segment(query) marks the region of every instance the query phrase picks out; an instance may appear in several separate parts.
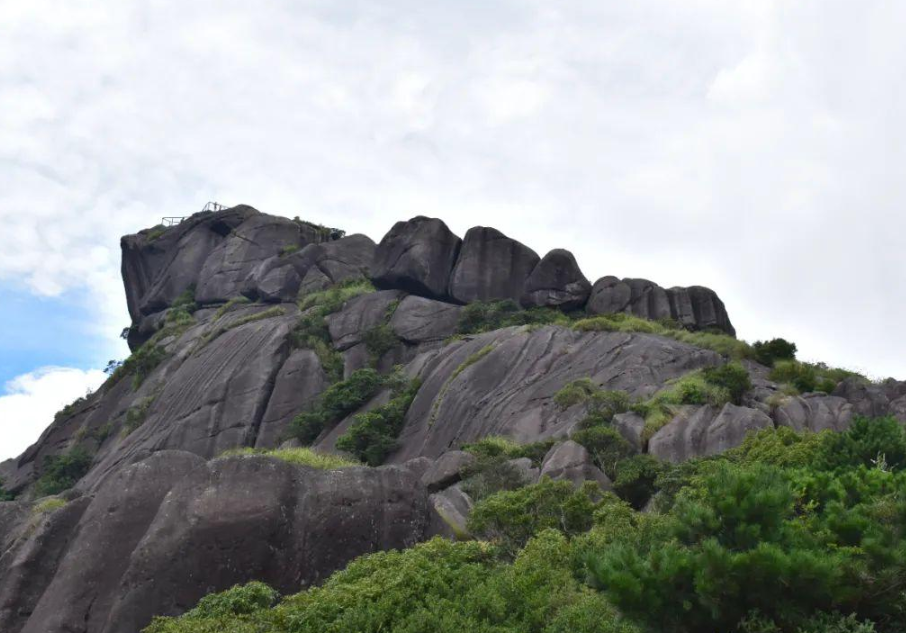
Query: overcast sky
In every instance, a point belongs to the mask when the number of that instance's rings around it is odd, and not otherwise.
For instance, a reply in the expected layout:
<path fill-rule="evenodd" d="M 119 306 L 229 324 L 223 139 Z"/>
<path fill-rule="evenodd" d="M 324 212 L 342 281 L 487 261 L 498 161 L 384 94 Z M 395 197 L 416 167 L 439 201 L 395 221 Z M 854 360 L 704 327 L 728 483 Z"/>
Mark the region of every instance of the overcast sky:
<path fill-rule="evenodd" d="M 246 1 L 0 0 L 0 431 L 0 459 L 17 454 L 35 439 L 59 407 L 100 383 L 105 360 L 127 355 L 118 333 L 129 322 L 119 275 L 119 236 L 158 223 L 163 215 L 191 215 L 207 201 L 250 204 L 265 212 L 300 217 L 380 238 L 395 221 L 419 214 L 441 217 L 461 236 L 471 225 L 492 225 L 538 250 L 570 248 L 590 280 L 607 274 L 649 278 L 664 286 L 702 284 L 719 292 L 742 339 L 784 336 L 796 342 L 803 358 L 906 379 L 904 205 L 906 201 L 906 3 L 901 1 L 553 0 Z"/>

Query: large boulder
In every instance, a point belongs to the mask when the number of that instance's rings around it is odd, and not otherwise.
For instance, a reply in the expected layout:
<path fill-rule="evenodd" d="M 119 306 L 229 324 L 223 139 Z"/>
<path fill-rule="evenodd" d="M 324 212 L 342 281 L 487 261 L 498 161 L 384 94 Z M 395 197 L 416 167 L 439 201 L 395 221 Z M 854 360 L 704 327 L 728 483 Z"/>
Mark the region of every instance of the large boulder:
<path fill-rule="evenodd" d="M 653 320 L 664 319 L 673 319 L 689 329 L 697 330 L 716 329 L 735 337 L 735 330 L 730 321 L 723 303 L 713 290 L 699 286 L 686 288 L 676 287 L 665 290 L 653 282 L 645 279 L 620 279 L 608 275 L 595 282 L 586 309 L 589 314 L 598 315 L 617 313 L 627 313 L 639 317 Z"/>
<path fill-rule="evenodd" d="M 409 343 L 417 344 L 444 340 L 457 332 L 461 307 L 451 304 L 413 295 L 409 295 L 402 300 L 390 320 L 390 325 L 397 337 Z"/>
<path fill-rule="evenodd" d="M 303 226 L 289 219 L 257 213 L 232 230 L 221 243 L 216 246 L 207 257 L 199 275 L 195 296 L 196 301 L 202 304 L 224 302 L 240 294 L 249 275 L 264 260 L 281 254 L 284 249 L 304 245 Z"/>
<path fill-rule="evenodd" d="M 522 295 L 524 283 L 540 260 L 539 256 L 533 250 L 495 229 L 487 227 L 473 227 L 467 232 L 450 281 L 450 295 L 457 301 L 464 303 L 479 300 L 485 301 L 511 299 L 518 302 Z"/>
<path fill-rule="evenodd" d="M 610 490 L 613 486 L 608 477 L 594 464 L 587 450 L 581 445 L 571 440 L 568 440 L 551 448 L 544 458 L 541 469 L 541 477 L 547 476 L 555 480 L 564 480 L 569 481 L 576 487 L 580 487 L 586 480 L 595 482 L 604 490 Z"/>
<path fill-rule="evenodd" d="M 455 539 L 466 539 L 470 536 L 467 527 L 468 519 L 474 506 L 471 499 L 457 484 L 446 489 L 431 495 L 429 501 L 434 513 L 434 522 L 436 526 L 430 531 Z"/>
<path fill-rule="evenodd" d="M 587 301 L 591 290 L 591 284 L 582 273 L 572 253 L 563 249 L 556 249 L 547 253 L 534 268 L 524 283 L 521 303 L 526 308 L 550 306 L 569 311 L 583 307 Z"/>
<path fill-rule="evenodd" d="M 748 433 L 774 427 L 771 418 L 762 412 L 751 408 L 737 406 L 727 403 L 719 412 L 710 406 L 697 407 L 688 405 L 680 407 L 674 418 L 658 431 L 648 442 L 648 452 L 655 457 L 675 463 L 689 459 L 717 454 L 740 445 Z"/>
<path fill-rule="evenodd" d="M 336 348 L 340 350 L 346 350 L 363 341 L 366 334 L 371 329 L 387 322 L 391 316 L 394 309 L 404 295 L 401 291 L 393 290 L 384 290 L 360 295 L 349 300 L 340 311 L 329 315 L 326 319 L 331 338 Z"/>
<path fill-rule="evenodd" d="M 774 416 L 777 425 L 787 426 L 798 432 L 807 431 L 817 432 L 829 429 L 835 431 L 844 431 L 848 429 L 854 415 L 853 406 L 841 397 L 824 395 L 819 393 L 814 393 L 794 397 L 790 397 L 776 409 Z"/>
<path fill-rule="evenodd" d="M 463 451 L 455 450 L 444 453 L 440 458 L 433 462 L 430 468 L 426 471 L 421 480 L 422 484 L 426 486 L 429 492 L 434 492 L 448 487 L 461 480 L 461 471 L 475 461 L 475 457 L 471 454 Z"/>
<path fill-rule="evenodd" d="M 376 250 L 371 270 L 372 280 L 379 288 L 400 289 L 415 294 L 432 298 L 442 299 L 447 297 L 451 272 L 458 256 L 462 240 L 451 232 L 442 220 L 418 216 L 406 222 L 398 222 L 381 241 Z"/>
<path fill-rule="evenodd" d="M 99 489 L 93 499 L 84 496 L 54 513 L 55 539 L 43 538 L 40 552 L 18 559 L 46 570 L 24 576 L 13 569 L 0 580 L 0 605 L 14 604 L 16 610 L 0 608 L 6 632 L 80 631 L 86 633 L 133 633 L 145 627 L 154 615 L 178 615 L 206 594 L 252 580 L 264 581 L 286 594 L 320 581 L 355 557 L 376 550 L 409 547 L 428 536 L 433 514 L 417 473 L 403 466 L 322 471 L 259 456 L 225 458 L 207 462 L 187 452 L 164 451 L 118 472 Z M 50 535 L 50 528 L 41 524 L 40 533 Z"/>

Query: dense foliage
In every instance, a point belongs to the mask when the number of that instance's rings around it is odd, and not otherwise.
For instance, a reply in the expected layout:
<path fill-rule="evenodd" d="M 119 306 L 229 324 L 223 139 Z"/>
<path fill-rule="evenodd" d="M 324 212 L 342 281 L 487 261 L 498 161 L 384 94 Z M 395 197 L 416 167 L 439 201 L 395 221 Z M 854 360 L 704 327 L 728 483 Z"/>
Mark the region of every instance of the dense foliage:
<path fill-rule="evenodd" d="M 76 447 L 63 454 L 46 456 L 43 463 L 41 477 L 37 480 L 34 490 L 37 497 L 57 494 L 73 487 L 77 481 L 87 473 L 92 463 L 92 456 L 82 448 Z"/>
<path fill-rule="evenodd" d="M 304 444 L 311 444 L 321 432 L 357 409 L 371 398 L 383 385 L 384 379 L 375 369 L 365 368 L 354 372 L 345 380 L 333 384 L 321 394 L 311 409 L 298 415 L 293 419 L 290 429 L 291 433 Z"/>
<path fill-rule="evenodd" d="M 576 491 L 567 483 L 549 481 L 493 494 L 476 504 L 468 527 L 479 540 L 455 543 L 437 539 L 402 552 L 384 552 L 362 557 L 318 587 L 280 600 L 264 586 L 254 583 L 210 597 L 182 618 L 156 620 L 147 633 L 333 632 L 408 631 L 514 633 L 518 632 L 685 633 L 894 633 L 906 617 L 906 430 L 892 417 L 874 420 L 858 419 L 846 433 L 798 434 L 788 429 L 768 430 L 749 436 L 743 445 L 719 456 L 672 466 L 643 455 L 623 460 L 615 490 L 623 499 L 589 485 Z M 505 454 L 506 448 L 487 441 L 475 454 Z M 636 496 L 655 498 L 654 510 L 639 513 Z"/>

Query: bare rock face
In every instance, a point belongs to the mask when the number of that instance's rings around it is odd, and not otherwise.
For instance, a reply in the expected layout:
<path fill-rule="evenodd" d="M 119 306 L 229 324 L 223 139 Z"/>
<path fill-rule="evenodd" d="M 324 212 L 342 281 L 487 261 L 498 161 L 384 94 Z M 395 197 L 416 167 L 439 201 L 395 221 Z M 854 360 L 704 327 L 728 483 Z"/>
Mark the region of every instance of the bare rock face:
<path fill-rule="evenodd" d="M 342 310 L 327 317 L 327 322 L 334 345 L 340 350 L 346 350 L 361 342 L 364 336 L 369 330 L 386 322 L 396 305 L 405 294 L 396 290 L 385 290 L 361 295 L 348 301 Z"/>
<path fill-rule="evenodd" d="M 406 222 L 398 222 L 381 241 L 376 250 L 372 267 L 372 280 L 379 288 L 394 288 L 430 298 L 442 299 L 447 297 L 450 276 L 458 256 L 462 240 L 451 232 L 443 221 L 419 216 Z"/>
<path fill-rule="evenodd" d="M 665 290 L 653 282 L 643 279 L 622 279 L 609 276 L 599 279 L 593 286 L 586 310 L 589 314 L 596 315 L 616 313 L 628 313 L 638 317 L 654 320 L 669 318 L 677 321 L 687 328 L 696 330 L 717 329 L 735 337 L 735 330 L 730 321 L 723 303 L 713 290 L 699 286 L 693 286 L 688 288 L 676 287 Z"/>
<path fill-rule="evenodd" d="M 592 286 L 582 273 L 572 253 L 563 249 L 555 249 L 546 254 L 535 267 L 525 282 L 521 299 L 522 305 L 527 308 L 536 307 L 558 307 L 564 310 L 573 310 L 583 307 L 588 299 Z"/>
<path fill-rule="evenodd" d="M 694 369 L 719 364 L 720 358 L 717 354 L 668 339 L 649 335 L 614 333 L 583 333 L 550 325 L 533 331 L 520 328 L 508 328 L 476 336 L 470 340 L 453 342 L 416 360 L 422 385 L 407 414 L 400 438 L 400 448 L 391 458 L 393 462 L 401 462 L 415 456 L 438 457 L 445 452 L 488 435 L 504 435 L 522 443 L 554 437 L 563 437 L 584 413 L 578 410 L 560 411 L 553 401 L 554 394 L 570 381 L 587 377 L 604 388 L 625 390 L 638 397 L 650 396 L 667 381 Z"/>
<path fill-rule="evenodd" d="M 329 386 L 329 381 L 315 352 L 308 349 L 298 349 L 291 352 L 277 374 L 272 392 L 258 430 L 254 446 L 261 448 L 273 448 L 281 444 L 292 420 L 297 414 L 308 409 L 320 393 Z"/>
<path fill-rule="evenodd" d="M 740 445 L 748 433 L 773 427 L 772 419 L 759 410 L 727 404 L 718 412 L 712 407 L 683 406 L 674 418 L 651 438 L 648 443 L 648 452 L 653 456 L 675 463 L 689 459 L 717 454 Z"/>
<path fill-rule="evenodd" d="M 581 445 L 571 440 L 567 441 L 552 447 L 545 457 L 541 469 L 541 477 L 547 476 L 552 479 L 570 481 L 577 489 L 586 481 L 596 481 L 603 490 L 610 490 L 613 486 L 608 477 L 598 468 L 593 463 L 588 451 Z"/>
<path fill-rule="evenodd" d="M 484 301 L 510 299 L 518 302 L 522 295 L 524 283 L 540 260 L 539 256 L 530 248 L 492 228 L 486 227 L 474 227 L 466 233 L 458 259 L 453 271 L 450 283 L 450 294 L 454 300 L 464 303 L 479 300 Z"/>
<path fill-rule="evenodd" d="M 445 453 L 437 460 L 433 462 L 431 466 L 423 476 L 421 481 L 427 488 L 429 492 L 435 492 L 448 487 L 460 481 L 462 469 L 474 463 L 475 459 L 472 454 L 462 451 L 455 450 Z"/>
<path fill-rule="evenodd" d="M 429 502 L 434 511 L 435 518 L 434 522 L 436 526 L 431 531 L 451 538 L 458 539 L 469 538 L 469 533 L 467 527 L 467 522 L 474 504 L 471 499 L 457 484 L 430 496 Z"/>
<path fill-rule="evenodd" d="M 836 431 L 843 431 L 849 428 L 853 417 L 853 406 L 841 397 L 831 396 L 815 393 L 790 398 L 776 409 L 775 418 L 777 425 L 787 426 L 798 432 L 806 430 L 816 432 L 828 429 Z"/>
<path fill-rule="evenodd" d="M 645 425 L 645 419 L 636 413 L 632 412 L 628 412 L 615 415 L 612 422 L 612 426 L 637 450 L 641 451 L 644 447 L 644 443 L 642 437 Z"/>
<path fill-rule="evenodd" d="M 257 578 L 287 593 L 315 583 L 356 556 L 378 549 L 405 548 L 426 537 L 431 520 L 426 490 L 418 484 L 418 475 L 403 466 L 319 471 L 264 457 L 236 457 L 207 462 L 189 453 L 164 451 L 118 472 L 92 498 L 84 497 L 68 504 L 40 527 L 41 537 L 32 537 L 18 552 L 16 563 L 0 580 L 0 605 L 13 604 L 20 608 L 0 610 L 4 631 L 34 633 L 52 631 L 83 631 L 87 633 L 135 633 L 148 623 L 154 614 L 179 614 L 203 596 Z M 32 565 L 31 574 L 18 573 L 23 565 Z"/>
<path fill-rule="evenodd" d="M 200 272 L 195 295 L 196 301 L 203 304 L 224 302 L 240 294 L 246 279 L 261 261 L 279 255 L 286 247 L 297 247 L 304 244 L 303 227 L 289 219 L 261 214 L 256 214 L 232 230 L 209 254 Z"/>
<path fill-rule="evenodd" d="M 441 341 L 456 333 L 462 308 L 455 305 L 412 295 L 409 295 L 402 300 L 390 320 L 390 325 L 396 335 L 402 340 L 414 344 Z"/>

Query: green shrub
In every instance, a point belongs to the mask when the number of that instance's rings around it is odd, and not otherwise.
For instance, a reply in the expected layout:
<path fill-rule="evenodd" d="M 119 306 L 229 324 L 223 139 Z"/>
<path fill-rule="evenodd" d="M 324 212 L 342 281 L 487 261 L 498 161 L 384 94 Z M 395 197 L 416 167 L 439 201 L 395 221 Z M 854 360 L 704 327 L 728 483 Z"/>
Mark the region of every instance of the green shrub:
<path fill-rule="evenodd" d="M 796 344 L 781 338 L 775 338 L 768 341 L 757 341 L 753 344 L 754 356 L 754 360 L 768 367 L 772 367 L 777 360 L 795 360 L 797 349 Z"/>
<path fill-rule="evenodd" d="M 321 432 L 361 406 L 377 393 L 383 385 L 383 378 L 375 369 L 365 368 L 352 373 L 347 379 L 333 384 L 322 393 L 311 410 L 297 415 L 290 424 L 290 433 L 304 444 L 311 444 Z"/>
<path fill-rule="evenodd" d="M 807 393 L 814 392 L 816 388 L 818 380 L 816 373 L 812 367 L 807 364 L 789 360 L 775 362 L 774 367 L 769 376 L 771 380 L 781 383 L 787 383 L 793 386 L 801 393 Z"/>
<path fill-rule="evenodd" d="M 479 501 L 499 492 L 515 490 L 524 486 L 528 483 L 524 473 L 517 467 L 508 462 L 512 459 L 505 455 L 498 455 L 494 456 L 478 456 L 476 460 L 461 471 L 462 481 L 460 485 L 463 491 L 474 501 Z"/>
<path fill-rule="evenodd" d="M 403 427 L 405 415 L 415 397 L 420 386 L 420 381 L 416 379 L 392 392 L 392 397 L 388 403 L 370 411 L 356 415 L 349 429 L 337 439 L 336 447 L 353 455 L 371 466 L 379 466 L 396 446 L 396 440 Z"/>
<path fill-rule="evenodd" d="M 628 457 L 617 464 L 615 476 L 613 480 L 613 490 L 620 498 L 628 503 L 635 509 L 642 509 L 658 490 L 657 481 L 671 466 L 647 454 L 639 454 Z"/>
<path fill-rule="evenodd" d="M 906 428 L 892 416 L 871 419 L 857 416 L 847 431 L 843 433 L 828 432 L 820 434 L 820 442 L 814 462 L 819 468 L 829 470 L 862 466 L 870 468 L 881 467 L 895 471 L 906 470 Z M 817 444 L 819 440 L 813 440 L 805 436 L 804 440 Z"/>
<path fill-rule="evenodd" d="M 333 346 L 326 320 L 326 317 L 340 310 L 347 301 L 355 297 L 375 291 L 374 287 L 368 280 L 357 278 L 344 281 L 325 290 L 313 292 L 299 297 L 299 307 L 303 312 L 291 335 L 294 347 L 312 349 L 318 357 L 326 374 L 332 383 L 341 380 L 343 373 L 343 357 Z"/>
<path fill-rule="evenodd" d="M 469 444 L 463 445 L 462 450 L 470 453 L 478 457 L 503 457 L 510 459 L 529 458 L 535 467 L 540 466 L 546 454 L 554 445 L 556 441 L 552 439 L 525 444 L 520 444 L 508 438 L 497 436 L 487 436 L 477 441 Z"/>
<path fill-rule="evenodd" d="M 636 451 L 615 427 L 599 426 L 584 429 L 573 433 L 571 439 L 585 447 L 596 465 L 612 479 L 617 476 L 617 463 L 633 456 Z"/>
<path fill-rule="evenodd" d="M 362 465 L 358 462 L 338 455 L 317 452 L 309 448 L 302 448 L 268 449 L 240 448 L 227 450 L 220 455 L 221 458 L 251 456 L 262 456 L 271 457 L 297 465 L 305 466 L 321 470 L 332 470 Z"/>
<path fill-rule="evenodd" d="M 201 599 L 196 607 L 185 615 L 187 619 L 200 618 L 212 618 L 250 614 L 273 606 L 279 598 L 279 593 L 261 582 L 251 582 L 245 585 L 237 585 L 223 592 L 209 595 Z"/>
<path fill-rule="evenodd" d="M 80 447 L 74 447 L 67 452 L 59 455 L 49 455 L 44 458 L 41 477 L 36 481 L 34 490 L 37 496 L 47 496 L 59 494 L 73 487 L 89 470 L 92 462 L 92 456 Z"/>
<path fill-rule="evenodd" d="M 643 442 L 649 439 L 673 418 L 673 407 L 677 405 L 710 405 L 719 409 L 730 400 L 730 392 L 726 388 L 713 384 L 706 380 L 703 372 L 695 371 L 672 381 L 646 401 L 636 403 L 631 406 L 632 410 L 645 418 L 646 422 L 642 435 Z"/>
<path fill-rule="evenodd" d="M 390 325 L 385 323 L 374 327 L 368 330 L 363 334 L 362 341 L 364 342 L 373 362 L 375 362 L 392 349 L 400 342 Z"/>
<path fill-rule="evenodd" d="M 507 327 L 529 325 L 545 325 L 554 324 L 567 325 L 571 321 L 562 311 L 551 308 L 536 308 L 524 310 L 513 300 L 502 300 L 500 301 L 476 301 L 465 305 L 460 313 L 458 328 L 459 334 L 475 334 L 492 331 Z"/>
<path fill-rule="evenodd" d="M 731 402 L 736 405 L 740 405 L 744 394 L 752 388 L 752 384 L 748 373 L 742 365 L 736 362 L 732 362 L 716 367 L 705 368 L 702 373 L 704 380 L 710 384 L 727 390 Z"/>
<path fill-rule="evenodd" d="M 832 432 L 799 434 L 785 425 L 747 434 L 741 445 L 724 453 L 724 458 L 733 461 L 753 463 L 762 463 L 782 467 L 806 467 L 816 462 L 824 451 L 825 435 Z"/>
<path fill-rule="evenodd" d="M 560 409 L 565 409 L 575 405 L 587 402 L 600 388 L 596 385 L 588 378 L 583 378 L 572 381 L 559 390 L 554 396 L 554 401 Z"/>
<path fill-rule="evenodd" d="M 467 523 L 469 531 L 473 534 L 493 540 L 509 556 L 514 556 L 519 548 L 523 547 L 534 534 L 549 528 L 560 530 L 568 535 L 581 533 L 590 529 L 600 490 L 594 483 L 588 482 L 578 490 L 574 490 L 571 481 L 553 481 L 545 476 L 539 483 L 523 487 L 517 490 L 499 492 L 477 502 L 474 507 Z"/>
<path fill-rule="evenodd" d="M 32 515 L 34 516 L 50 514 L 66 506 L 67 502 L 66 500 L 55 496 L 50 496 L 39 500 L 32 508 Z"/>
<path fill-rule="evenodd" d="M 15 494 L 10 491 L 6 490 L 2 478 L 0 478 L 0 502 L 7 501 L 11 501 L 15 499 Z"/>
<path fill-rule="evenodd" d="M 152 396 L 143 398 L 135 405 L 129 408 L 126 413 L 122 431 L 124 437 L 129 435 L 136 429 L 144 423 L 148 410 L 153 403 L 155 398 Z M 103 442 L 103 438 L 98 440 Z"/>

